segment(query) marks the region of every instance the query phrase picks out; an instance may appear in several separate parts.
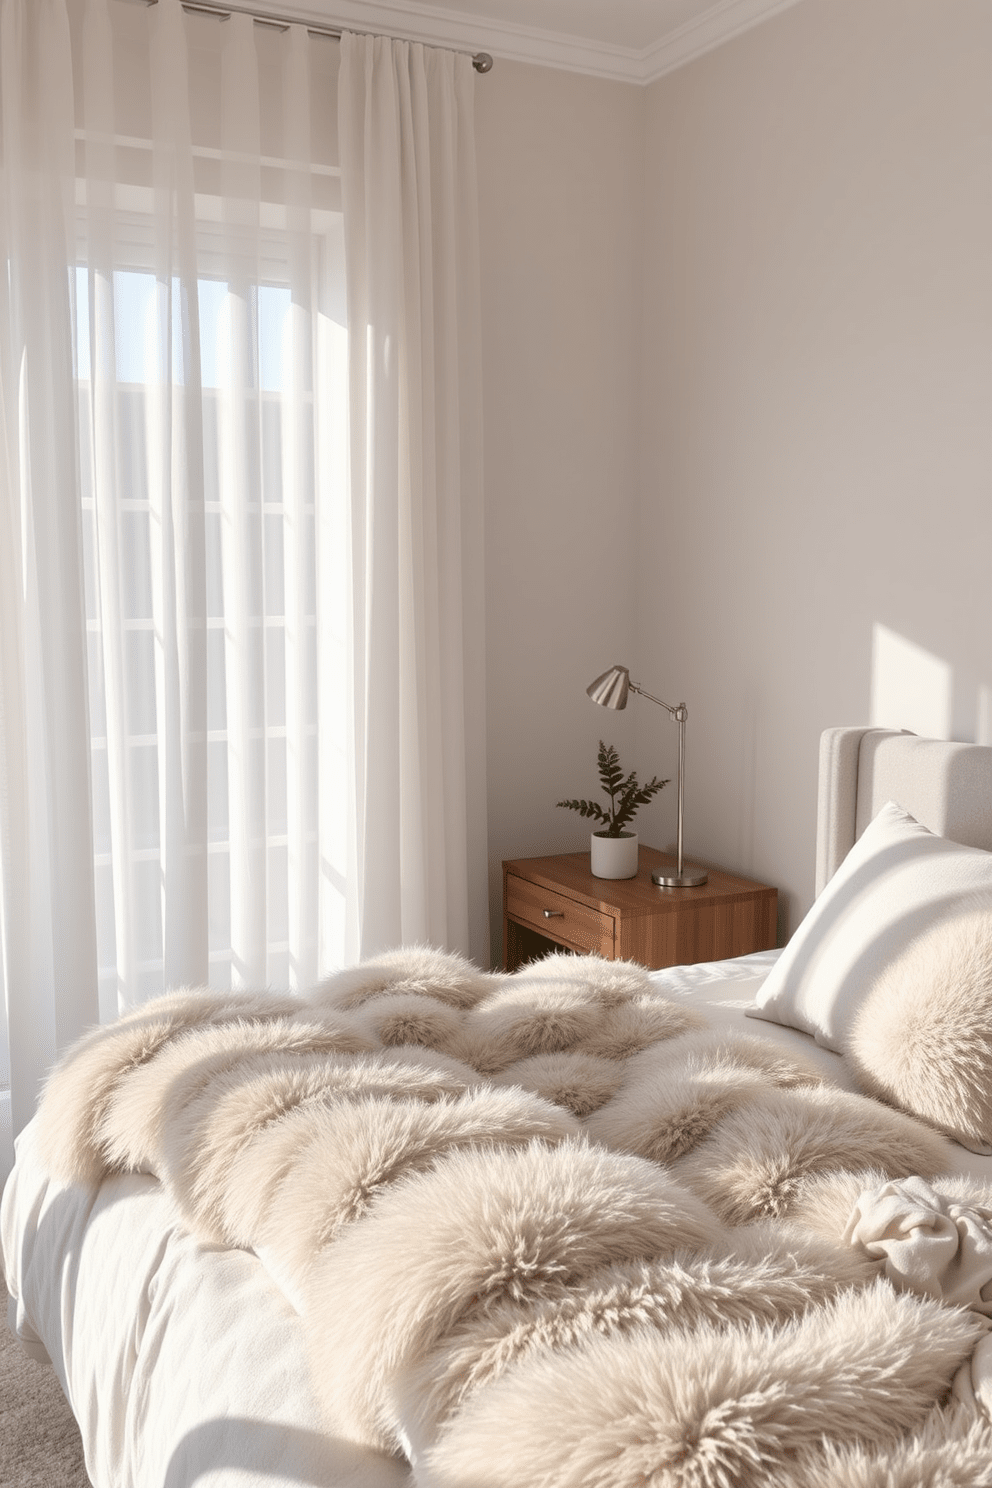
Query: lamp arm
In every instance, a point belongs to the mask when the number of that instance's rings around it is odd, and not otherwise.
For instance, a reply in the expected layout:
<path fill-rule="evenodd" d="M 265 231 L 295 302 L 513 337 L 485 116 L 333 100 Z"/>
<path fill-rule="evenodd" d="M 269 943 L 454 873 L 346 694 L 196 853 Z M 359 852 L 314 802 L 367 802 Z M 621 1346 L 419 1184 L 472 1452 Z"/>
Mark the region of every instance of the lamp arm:
<path fill-rule="evenodd" d="M 659 698 L 651 694 L 635 683 L 628 681 L 629 690 L 642 696 L 666 709 L 674 720 L 681 723 L 685 722 L 688 716 L 685 704 L 671 705 Z"/>
<path fill-rule="evenodd" d="M 630 690 L 665 708 L 679 727 L 678 751 L 677 806 L 677 874 L 680 879 L 683 873 L 683 827 L 684 803 L 685 726 L 688 714 L 685 703 L 673 706 L 656 697 L 629 680 L 628 685 Z"/>

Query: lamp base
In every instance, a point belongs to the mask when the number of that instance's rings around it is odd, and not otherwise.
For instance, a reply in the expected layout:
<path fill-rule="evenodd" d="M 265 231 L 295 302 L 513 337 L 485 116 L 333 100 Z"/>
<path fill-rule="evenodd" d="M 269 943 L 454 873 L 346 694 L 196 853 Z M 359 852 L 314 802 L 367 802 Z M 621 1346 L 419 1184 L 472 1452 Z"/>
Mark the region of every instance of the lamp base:
<path fill-rule="evenodd" d="M 667 874 L 659 871 L 653 872 L 651 876 L 653 883 L 664 888 L 692 888 L 704 885 L 708 879 L 708 871 L 700 869 L 689 868 L 684 865 L 682 873 Z"/>

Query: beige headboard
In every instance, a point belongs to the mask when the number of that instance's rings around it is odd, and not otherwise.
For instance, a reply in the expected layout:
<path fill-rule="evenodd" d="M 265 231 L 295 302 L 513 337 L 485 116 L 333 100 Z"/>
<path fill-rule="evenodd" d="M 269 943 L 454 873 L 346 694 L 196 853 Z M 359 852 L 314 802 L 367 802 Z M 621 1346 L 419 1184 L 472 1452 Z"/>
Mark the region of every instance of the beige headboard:
<path fill-rule="evenodd" d="M 824 731 L 820 744 L 817 831 L 816 895 L 822 890 L 864 828 L 887 801 L 892 800 L 934 832 L 962 844 L 992 850 L 992 747 L 927 739 L 909 733 L 860 727 L 839 727 Z"/>

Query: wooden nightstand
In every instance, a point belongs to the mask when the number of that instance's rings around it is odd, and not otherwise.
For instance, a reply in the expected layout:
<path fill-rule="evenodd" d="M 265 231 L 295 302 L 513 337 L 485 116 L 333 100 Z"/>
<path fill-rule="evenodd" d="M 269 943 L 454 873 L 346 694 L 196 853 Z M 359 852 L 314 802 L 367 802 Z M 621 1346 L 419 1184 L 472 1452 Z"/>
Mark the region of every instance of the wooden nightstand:
<path fill-rule="evenodd" d="M 651 883 L 651 871 L 662 865 L 675 869 L 675 858 L 641 845 L 637 877 L 625 880 L 604 880 L 591 875 L 588 852 L 504 861 L 503 968 L 511 972 L 524 962 L 560 947 L 581 953 L 597 953 L 608 959 L 630 959 L 652 968 L 726 958 L 772 948 L 776 945 L 777 889 L 710 868 L 708 882 L 698 888 L 662 889 Z"/>

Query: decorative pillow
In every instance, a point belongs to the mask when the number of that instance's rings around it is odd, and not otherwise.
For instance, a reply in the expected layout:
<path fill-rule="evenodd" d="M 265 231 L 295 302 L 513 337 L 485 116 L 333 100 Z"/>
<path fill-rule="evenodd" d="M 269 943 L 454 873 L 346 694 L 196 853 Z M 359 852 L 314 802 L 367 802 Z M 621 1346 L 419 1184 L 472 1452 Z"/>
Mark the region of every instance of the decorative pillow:
<path fill-rule="evenodd" d="M 854 1017 L 847 1045 L 847 1061 L 861 1089 L 942 1129 L 972 1151 L 992 1154 L 992 894 L 976 895 L 923 930 L 874 980 Z"/>
<path fill-rule="evenodd" d="M 931 924 L 943 918 L 978 892 L 992 896 L 992 853 L 959 845 L 932 833 L 891 801 L 875 816 L 806 915 L 759 990 L 749 1016 L 775 1022 L 812 1034 L 818 1043 L 839 1053 L 845 1052 L 848 1034 L 861 1003 L 882 972 Z"/>

